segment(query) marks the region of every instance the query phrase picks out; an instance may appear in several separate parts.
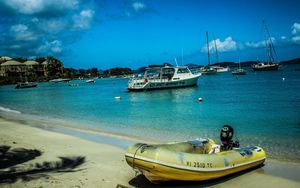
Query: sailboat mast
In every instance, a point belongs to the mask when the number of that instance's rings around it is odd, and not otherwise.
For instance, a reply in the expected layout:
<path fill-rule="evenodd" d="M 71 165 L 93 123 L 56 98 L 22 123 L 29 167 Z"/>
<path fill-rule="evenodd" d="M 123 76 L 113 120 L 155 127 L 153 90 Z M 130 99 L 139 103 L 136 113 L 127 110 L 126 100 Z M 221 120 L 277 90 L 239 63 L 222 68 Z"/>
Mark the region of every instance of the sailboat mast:
<path fill-rule="evenodd" d="M 218 49 L 217 48 L 215 36 L 213 36 L 214 40 L 215 52 L 215 56 L 216 60 L 215 58 L 216 62 L 214 63 L 218 63 L 219 61 Z"/>
<path fill-rule="evenodd" d="M 272 39 L 270 35 L 269 31 L 264 20 L 263 21 L 263 26 L 265 37 L 265 41 L 267 53 L 267 57 L 268 57 L 270 63 L 273 63 L 275 60 L 273 54 L 273 52 L 276 58 L 277 56 L 276 51 L 273 44 Z"/>
<path fill-rule="evenodd" d="M 210 65 L 210 52 L 208 38 L 208 32 L 206 32 L 206 40 L 207 44 L 208 58 L 208 65 Z"/>
<path fill-rule="evenodd" d="M 263 28 L 262 28 L 264 36 L 265 45 L 266 49 L 266 57 L 269 59 L 266 61 L 270 62 L 269 48 L 269 44 L 267 38 L 268 38 L 266 32 L 264 19 L 262 23 L 263 23 L 263 27 L 262 25 Z"/>
<path fill-rule="evenodd" d="M 183 66 L 183 47 L 181 50 L 181 62 Z"/>

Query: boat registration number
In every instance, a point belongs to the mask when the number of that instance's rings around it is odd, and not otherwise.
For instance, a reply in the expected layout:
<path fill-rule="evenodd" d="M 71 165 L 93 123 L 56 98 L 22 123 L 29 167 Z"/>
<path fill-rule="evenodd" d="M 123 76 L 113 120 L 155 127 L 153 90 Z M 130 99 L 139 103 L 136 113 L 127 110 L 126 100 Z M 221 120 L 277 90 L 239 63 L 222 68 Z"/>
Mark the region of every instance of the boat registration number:
<path fill-rule="evenodd" d="M 207 163 L 195 162 L 187 161 L 187 166 L 199 168 L 212 168 L 212 163 Z"/>

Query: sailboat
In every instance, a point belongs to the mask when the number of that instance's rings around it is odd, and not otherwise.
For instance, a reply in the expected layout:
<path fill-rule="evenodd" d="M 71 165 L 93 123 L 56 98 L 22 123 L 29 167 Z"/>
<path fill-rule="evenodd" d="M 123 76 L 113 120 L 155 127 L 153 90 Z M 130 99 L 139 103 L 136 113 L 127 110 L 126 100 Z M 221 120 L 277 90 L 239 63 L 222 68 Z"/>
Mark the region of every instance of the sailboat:
<path fill-rule="evenodd" d="M 234 70 L 233 72 L 232 70 L 232 75 L 246 75 L 246 71 L 245 70 L 241 68 L 240 59 L 239 62 L 239 68 Z"/>
<path fill-rule="evenodd" d="M 208 32 L 206 32 L 206 40 L 207 44 L 208 58 L 208 65 L 201 68 L 200 71 L 202 74 L 206 75 L 210 75 L 218 73 L 217 72 L 215 68 L 214 70 L 214 68 L 210 66 L 210 53 L 208 39 Z"/>
<path fill-rule="evenodd" d="M 272 40 L 270 36 L 270 34 L 266 25 L 264 21 L 263 22 L 263 27 L 265 38 L 266 53 L 268 60 L 267 62 L 259 62 L 256 64 L 252 65 L 253 71 L 263 71 L 278 70 L 279 66 L 279 64 L 275 63 L 274 64 L 275 60 L 274 55 L 277 56 Z"/>
<path fill-rule="evenodd" d="M 230 70 L 228 66 L 226 67 L 224 67 L 219 65 L 210 66 L 213 68 L 218 72 L 216 73 L 226 72 Z M 212 41 L 214 41 L 215 57 L 215 64 L 219 63 L 219 59 L 218 50 L 215 38 L 213 35 L 214 40 Z"/>

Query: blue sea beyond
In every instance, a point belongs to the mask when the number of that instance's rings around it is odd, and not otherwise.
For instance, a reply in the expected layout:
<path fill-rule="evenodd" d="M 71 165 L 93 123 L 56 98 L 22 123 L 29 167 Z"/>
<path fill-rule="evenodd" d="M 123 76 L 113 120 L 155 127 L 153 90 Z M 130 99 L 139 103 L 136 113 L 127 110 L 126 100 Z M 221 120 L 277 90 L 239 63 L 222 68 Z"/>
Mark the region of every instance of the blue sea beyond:
<path fill-rule="evenodd" d="M 228 124 L 235 128 L 234 139 L 238 139 L 242 146 L 251 146 L 255 145 L 263 147 L 271 158 L 295 161 L 300 161 L 300 71 L 296 71 L 297 65 L 283 66 L 279 71 L 261 72 L 254 72 L 247 68 L 247 75 L 238 77 L 233 76 L 230 72 L 207 76 L 201 76 L 196 87 L 138 92 L 127 92 L 128 78 L 110 78 L 96 79 L 96 83 L 89 84 L 82 80 L 74 80 L 69 83 L 39 83 L 38 88 L 22 89 L 14 89 L 14 85 L 0 86 L 0 110 L 13 113 L 17 112 L 50 121 L 55 120 L 60 120 L 82 128 L 91 128 L 96 130 L 161 142 L 190 140 L 201 137 L 209 137 L 218 142 L 220 130 L 223 125 Z M 76 87 L 69 87 L 70 83 L 80 84 Z M 202 103 L 197 101 L 199 97 L 203 99 Z M 122 99 L 114 99 L 119 95 Z"/>

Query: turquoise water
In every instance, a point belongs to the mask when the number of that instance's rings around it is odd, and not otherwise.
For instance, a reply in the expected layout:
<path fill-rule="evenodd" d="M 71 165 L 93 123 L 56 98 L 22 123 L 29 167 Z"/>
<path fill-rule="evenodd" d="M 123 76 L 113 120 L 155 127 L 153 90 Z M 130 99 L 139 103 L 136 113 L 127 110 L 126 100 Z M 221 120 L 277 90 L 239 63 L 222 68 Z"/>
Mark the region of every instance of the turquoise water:
<path fill-rule="evenodd" d="M 220 128 L 225 124 L 231 124 L 236 129 L 236 138 L 240 141 L 242 146 L 259 145 L 266 149 L 269 156 L 273 158 L 300 161 L 300 71 L 295 71 L 296 66 L 284 66 L 280 71 L 270 72 L 253 72 L 249 70 L 247 76 L 233 77 L 230 72 L 200 77 L 198 87 L 141 92 L 127 92 L 127 85 L 128 79 L 97 79 L 95 84 L 88 84 L 80 80 L 73 81 L 70 83 L 78 83 L 79 87 L 69 87 L 67 83 L 40 83 L 37 88 L 17 90 L 12 86 L 0 86 L 0 109 L 7 111 L 9 109 L 49 120 L 53 119 L 61 120 L 77 126 L 93 128 L 109 132 L 159 141 L 169 141 L 193 139 L 199 137 L 209 137 L 218 141 Z M 203 103 L 197 102 L 199 97 L 203 97 Z M 121 100 L 116 100 L 114 96 L 121 96 Z"/>

